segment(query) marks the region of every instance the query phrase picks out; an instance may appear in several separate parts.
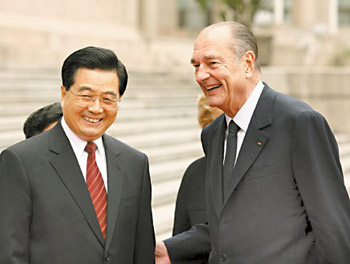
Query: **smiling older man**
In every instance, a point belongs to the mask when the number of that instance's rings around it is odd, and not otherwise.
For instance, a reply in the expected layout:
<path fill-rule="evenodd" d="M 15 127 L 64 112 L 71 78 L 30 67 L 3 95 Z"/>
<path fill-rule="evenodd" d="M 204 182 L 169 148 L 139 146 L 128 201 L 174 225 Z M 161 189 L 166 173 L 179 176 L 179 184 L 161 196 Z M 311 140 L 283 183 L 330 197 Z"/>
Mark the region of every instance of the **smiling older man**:
<path fill-rule="evenodd" d="M 199 35 L 195 43 L 191 62 L 195 69 L 196 80 L 208 100 L 210 106 L 219 108 L 225 112 L 202 131 L 203 148 L 206 155 L 206 204 L 208 215 L 208 225 L 196 225 L 191 230 L 157 244 L 157 264 L 170 263 L 182 263 L 183 259 L 191 258 L 204 252 L 210 252 L 209 264 L 317 264 L 321 263 L 346 264 L 350 262 L 350 202 L 344 183 L 336 141 L 331 130 L 323 116 L 301 101 L 277 92 L 261 81 L 257 42 L 251 31 L 241 24 L 233 22 L 222 22 L 207 27 Z"/>
<path fill-rule="evenodd" d="M 115 120 L 118 110 L 118 104 L 125 91 L 128 77 L 125 67 L 111 50 L 93 47 L 87 47 L 71 54 L 64 62 L 62 70 L 61 102 L 64 116 L 55 127 L 48 131 L 12 146 L 1 153 L 0 160 L 0 242 L 0 263 L 13 264 L 69 264 L 130 263 L 145 264 L 154 263 L 154 235 L 151 208 L 151 191 L 148 160 L 146 155 L 103 133 Z"/>

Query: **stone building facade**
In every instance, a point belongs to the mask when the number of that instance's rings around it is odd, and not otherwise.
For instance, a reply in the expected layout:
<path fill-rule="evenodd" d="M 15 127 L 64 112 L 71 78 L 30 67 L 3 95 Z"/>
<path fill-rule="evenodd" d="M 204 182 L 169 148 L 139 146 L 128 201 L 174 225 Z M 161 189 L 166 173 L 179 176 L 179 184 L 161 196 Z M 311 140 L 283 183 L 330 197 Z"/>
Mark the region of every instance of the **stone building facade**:
<path fill-rule="evenodd" d="M 219 0 L 214 0 L 210 12 L 212 20 L 208 20 L 208 14 L 202 11 L 195 0 L 88 0 L 84 1 L 72 0 L 33 1 L 15 0 L 10 1 L 0 0 L 0 56 L 1 66 L 13 65 L 54 66 L 73 50 L 88 45 L 104 46 L 114 49 L 125 62 L 136 67 L 148 67 L 152 65 L 170 65 L 188 64 L 194 38 L 200 29 L 207 25 L 208 21 L 220 21 L 219 13 L 226 8 L 221 5 Z M 262 0 L 262 7 L 255 17 L 253 28 L 259 38 L 263 64 L 268 65 L 327 65 L 335 63 L 336 56 L 341 56 L 350 46 L 350 9 L 350 0 L 282 0 L 266 1 Z"/>

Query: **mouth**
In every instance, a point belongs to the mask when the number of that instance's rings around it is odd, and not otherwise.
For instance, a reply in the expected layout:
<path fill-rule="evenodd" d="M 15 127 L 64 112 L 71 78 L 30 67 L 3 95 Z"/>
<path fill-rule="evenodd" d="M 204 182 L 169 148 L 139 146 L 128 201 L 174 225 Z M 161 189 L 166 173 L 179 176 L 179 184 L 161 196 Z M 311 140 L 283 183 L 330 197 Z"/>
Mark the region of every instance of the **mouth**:
<path fill-rule="evenodd" d="M 221 87 L 223 85 L 221 84 L 217 85 L 211 86 L 208 87 L 205 87 L 208 92 L 216 89 Z"/>
<path fill-rule="evenodd" d="M 91 118 L 90 118 L 83 116 L 83 119 L 91 123 L 97 123 L 101 121 L 102 121 L 102 117 L 101 119 Z"/>

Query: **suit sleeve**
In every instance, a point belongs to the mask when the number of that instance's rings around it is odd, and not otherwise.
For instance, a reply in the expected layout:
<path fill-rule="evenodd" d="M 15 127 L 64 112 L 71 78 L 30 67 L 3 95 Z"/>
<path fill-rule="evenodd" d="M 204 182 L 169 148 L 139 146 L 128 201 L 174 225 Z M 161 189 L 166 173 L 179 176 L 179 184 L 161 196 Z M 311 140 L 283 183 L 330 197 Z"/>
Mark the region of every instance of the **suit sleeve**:
<path fill-rule="evenodd" d="M 155 247 L 155 240 L 153 222 L 151 204 L 151 187 L 149 171 L 149 164 L 148 159 L 145 155 L 144 163 L 145 161 L 144 168 L 143 181 L 141 191 L 139 209 L 137 224 L 134 262 L 136 264 L 150 263 L 150 264 L 154 263 L 155 259 L 154 255 Z"/>
<path fill-rule="evenodd" d="M 193 226 L 190 230 L 179 234 L 168 239 L 164 240 L 164 242 L 167 248 L 169 256 L 172 262 L 175 261 L 185 260 L 193 258 L 199 255 L 204 255 L 209 253 L 211 248 L 210 244 L 209 229 L 208 224 L 198 224 Z"/>
<path fill-rule="evenodd" d="M 306 111 L 301 114 L 296 122 L 292 155 L 293 167 L 295 177 L 315 238 L 315 243 L 318 260 L 319 263 L 333 263 L 342 264 L 349 263 L 350 257 L 350 205 L 349 198 L 344 183 L 341 165 L 340 164 L 337 144 L 333 134 L 326 121 L 319 113 L 312 111 Z"/>
<path fill-rule="evenodd" d="M 24 166 L 16 153 L 10 150 L 5 150 L 1 153 L 0 160 L 0 210 L 1 214 L 0 221 L 0 239 L 1 243 L 0 250 L 0 263 L 13 264 L 22 264 L 29 263 L 29 240 L 30 232 L 31 210 L 31 198 L 29 185 Z"/>

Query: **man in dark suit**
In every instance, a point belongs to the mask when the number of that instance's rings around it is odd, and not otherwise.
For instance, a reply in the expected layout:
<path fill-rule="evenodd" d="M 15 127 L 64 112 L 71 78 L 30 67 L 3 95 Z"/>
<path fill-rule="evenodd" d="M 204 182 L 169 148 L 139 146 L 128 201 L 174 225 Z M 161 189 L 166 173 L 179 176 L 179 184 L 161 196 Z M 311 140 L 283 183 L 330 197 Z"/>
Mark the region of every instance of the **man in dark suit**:
<path fill-rule="evenodd" d="M 48 131 L 12 146 L 2 152 L 0 158 L 0 263 L 15 264 L 63 264 L 134 263 L 145 264 L 154 263 L 154 235 L 151 208 L 151 192 L 148 159 L 144 154 L 105 134 L 106 129 L 115 121 L 119 100 L 123 96 L 127 83 L 127 73 L 125 67 L 111 50 L 93 47 L 87 47 L 71 54 L 65 61 L 62 68 L 61 102 L 64 116 L 55 127 Z"/>
<path fill-rule="evenodd" d="M 234 22 L 223 22 L 206 27 L 198 37 L 195 43 L 192 61 L 195 70 L 196 80 L 207 98 L 210 106 L 216 106 L 225 112 L 202 132 L 202 142 L 207 161 L 206 168 L 208 225 L 197 225 L 189 231 L 157 244 L 156 253 L 156 263 L 168 263 L 201 253 L 209 241 L 211 246 L 209 263 L 246 264 L 286 264 L 323 263 L 344 264 L 350 262 L 350 202 L 344 184 L 336 141 L 325 119 L 308 105 L 291 97 L 278 93 L 260 81 L 260 67 L 257 59 L 258 51 L 255 37 L 245 26 Z"/>

